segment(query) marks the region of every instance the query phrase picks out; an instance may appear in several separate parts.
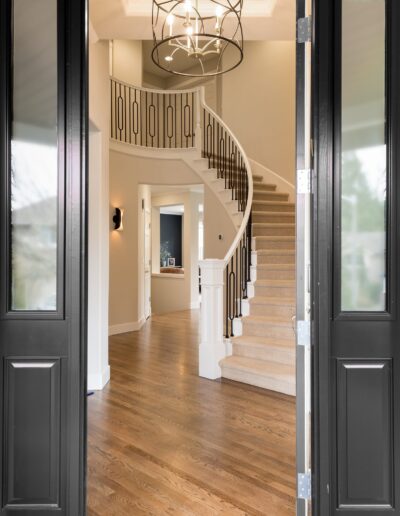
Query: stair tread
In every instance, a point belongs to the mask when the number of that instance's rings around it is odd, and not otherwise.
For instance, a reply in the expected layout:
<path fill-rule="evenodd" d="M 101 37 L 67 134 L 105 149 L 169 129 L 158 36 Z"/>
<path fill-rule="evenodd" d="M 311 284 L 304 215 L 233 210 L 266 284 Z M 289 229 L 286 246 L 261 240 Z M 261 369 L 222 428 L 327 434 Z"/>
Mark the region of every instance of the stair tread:
<path fill-rule="evenodd" d="M 282 263 L 284 264 L 275 263 L 271 263 L 273 264 L 262 264 L 252 265 L 251 267 L 255 269 L 255 270 L 259 269 L 270 270 L 277 270 L 275 271 L 284 270 L 288 271 L 287 270 L 291 271 L 295 268 L 295 264 L 294 263 L 290 264 Z"/>
<path fill-rule="evenodd" d="M 285 348 L 286 351 L 291 351 L 295 352 L 295 340 L 285 339 L 271 338 L 255 336 L 247 335 L 241 335 L 243 336 L 233 337 L 231 340 L 234 345 L 235 343 L 242 344 L 247 344 L 252 346 L 261 347 L 269 347 L 278 349 Z"/>
<path fill-rule="evenodd" d="M 288 326 L 292 327 L 292 320 L 284 317 L 280 317 L 268 315 L 250 315 L 243 317 L 243 323 L 260 324 L 273 324 L 281 326 Z"/>
<path fill-rule="evenodd" d="M 267 193 L 264 189 L 260 188 L 257 188 L 257 184 L 256 182 L 253 189 L 254 193 L 265 193 L 269 195 L 282 196 L 289 196 L 289 194 L 284 192 L 268 191 Z M 263 184 L 265 184 L 264 182 Z"/>
<path fill-rule="evenodd" d="M 250 305 L 266 305 L 283 306 L 287 307 L 288 306 L 293 306 L 296 304 L 294 297 L 283 297 L 261 296 L 255 296 L 250 299 Z"/>
<path fill-rule="evenodd" d="M 290 297 L 283 297 L 261 296 L 255 296 L 249 300 L 250 304 L 269 304 L 278 305 L 293 304 L 294 300 L 294 298 Z"/>
<path fill-rule="evenodd" d="M 294 208 L 295 208 L 295 203 L 294 203 L 287 201 L 279 201 L 263 200 L 253 199 L 253 204 L 261 204 L 271 206 L 275 205 L 284 206 L 282 205 L 288 206 L 288 205 Z"/>
<path fill-rule="evenodd" d="M 270 361 L 232 355 L 232 356 L 227 357 L 221 361 L 221 367 L 225 367 L 246 370 L 244 371 L 259 375 L 275 377 L 279 377 L 291 383 L 295 384 L 295 367 L 291 365 Z"/>
<path fill-rule="evenodd" d="M 267 227 L 282 228 L 286 228 L 288 227 L 293 228 L 295 225 L 295 223 L 289 223 L 283 222 L 285 223 L 267 222 L 252 222 L 252 226 L 261 227 Z"/>
<path fill-rule="evenodd" d="M 295 254 L 295 250 L 287 249 L 258 249 L 251 252 L 262 255 L 293 255 Z"/>
<path fill-rule="evenodd" d="M 254 285 L 259 286 L 295 286 L 295 280 L 285 279 L 257 279 L 254 283 Z"/>
<path fill-rule="evenodd" d="M 287 235 L 283 236 L 277 235 L 258 235 L 251 237 L 255 239 L 260 239 L 275 240 L 288 241 L 295 240 L 295 236 L 293 235 Z"/>
<path fill-rule="evenodd" d="M 254 214 L 259 215 L 267 215 L 286 216 L 292 216 L 295 215 L 287 212 L 282 212 L 258 210 L 253 209 L 252 212 Z M 259 202 L 257 200 L 253 202 Z M 284 203 L 287 204 L 291 204 L 289 203 Z"/>

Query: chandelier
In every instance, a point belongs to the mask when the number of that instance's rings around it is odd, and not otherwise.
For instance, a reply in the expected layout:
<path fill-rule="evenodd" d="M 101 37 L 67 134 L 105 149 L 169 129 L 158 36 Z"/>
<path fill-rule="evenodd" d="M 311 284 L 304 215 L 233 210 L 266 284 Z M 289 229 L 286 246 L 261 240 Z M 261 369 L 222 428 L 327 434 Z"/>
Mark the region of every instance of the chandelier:
<path fill-rule="evenodd" d="M 177 75 L 195 77 L 201 77 L 218 75 L 229 71 L 237 67 L 243 59 L 243 35 L 241 19 L 243 0 L 207 0 L 153 0 L 153 9 L 152 16 L 154 47 L 152 53 L 152 59 L 155 64 L 164 70 Z"/>

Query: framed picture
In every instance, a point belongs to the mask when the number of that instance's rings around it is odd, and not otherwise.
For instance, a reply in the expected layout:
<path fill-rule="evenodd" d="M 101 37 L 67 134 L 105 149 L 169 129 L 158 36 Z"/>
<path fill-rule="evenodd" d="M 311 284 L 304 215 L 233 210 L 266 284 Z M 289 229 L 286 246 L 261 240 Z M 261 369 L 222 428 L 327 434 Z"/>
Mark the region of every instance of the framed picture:
<path fill-rule="evenodd" d="M 170 258 L 172 257 L 168 258 L 168 267 L 175 267 L 175 258 Z"/>

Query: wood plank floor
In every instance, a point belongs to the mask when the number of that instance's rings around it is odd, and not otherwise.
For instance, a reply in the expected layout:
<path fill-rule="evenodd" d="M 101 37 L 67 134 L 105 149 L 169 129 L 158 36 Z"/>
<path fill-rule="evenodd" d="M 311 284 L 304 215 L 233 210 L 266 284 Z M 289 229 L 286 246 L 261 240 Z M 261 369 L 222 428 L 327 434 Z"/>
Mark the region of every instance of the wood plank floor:
<path fill-rule="evenodd" d="M 283 516 L 295 514 L 295 403 L 293 398 L 242 384 L 228 381 L 215 382 L 199 378 L 197 374 L 198 311 L 186 311 L 160 316 L 153 316 L 140 331 L 111 337 L 110 342 L 111 383 L 102 391 L 88 398 L 89 438 L 88 461 L 88 515 L 93 516 L 152 515 L 248 515 Z"/>

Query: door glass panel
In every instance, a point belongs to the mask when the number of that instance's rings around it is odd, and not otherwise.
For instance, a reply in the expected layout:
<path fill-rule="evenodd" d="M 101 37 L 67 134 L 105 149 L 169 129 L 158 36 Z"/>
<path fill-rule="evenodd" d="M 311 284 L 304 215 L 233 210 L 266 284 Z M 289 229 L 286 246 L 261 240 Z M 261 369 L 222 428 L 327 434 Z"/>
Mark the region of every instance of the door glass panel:
<path fill-rule="evenodd" d="M 57 202 L 58 180 L 57 121 L 57 0 L 13 0 L 13 62 L 11 162 L 11 268 L 12 275 L 11 310 L 56 310 L 57 272 Z"/>
<path fill-rule="evenodd" d="M 386 307 L 386 239 L 387 157 L 385 135 L 385 0 L 342 0 L 342 47 L 341 164 L 341 306 L 343 311 L 384 311 Z"/>

